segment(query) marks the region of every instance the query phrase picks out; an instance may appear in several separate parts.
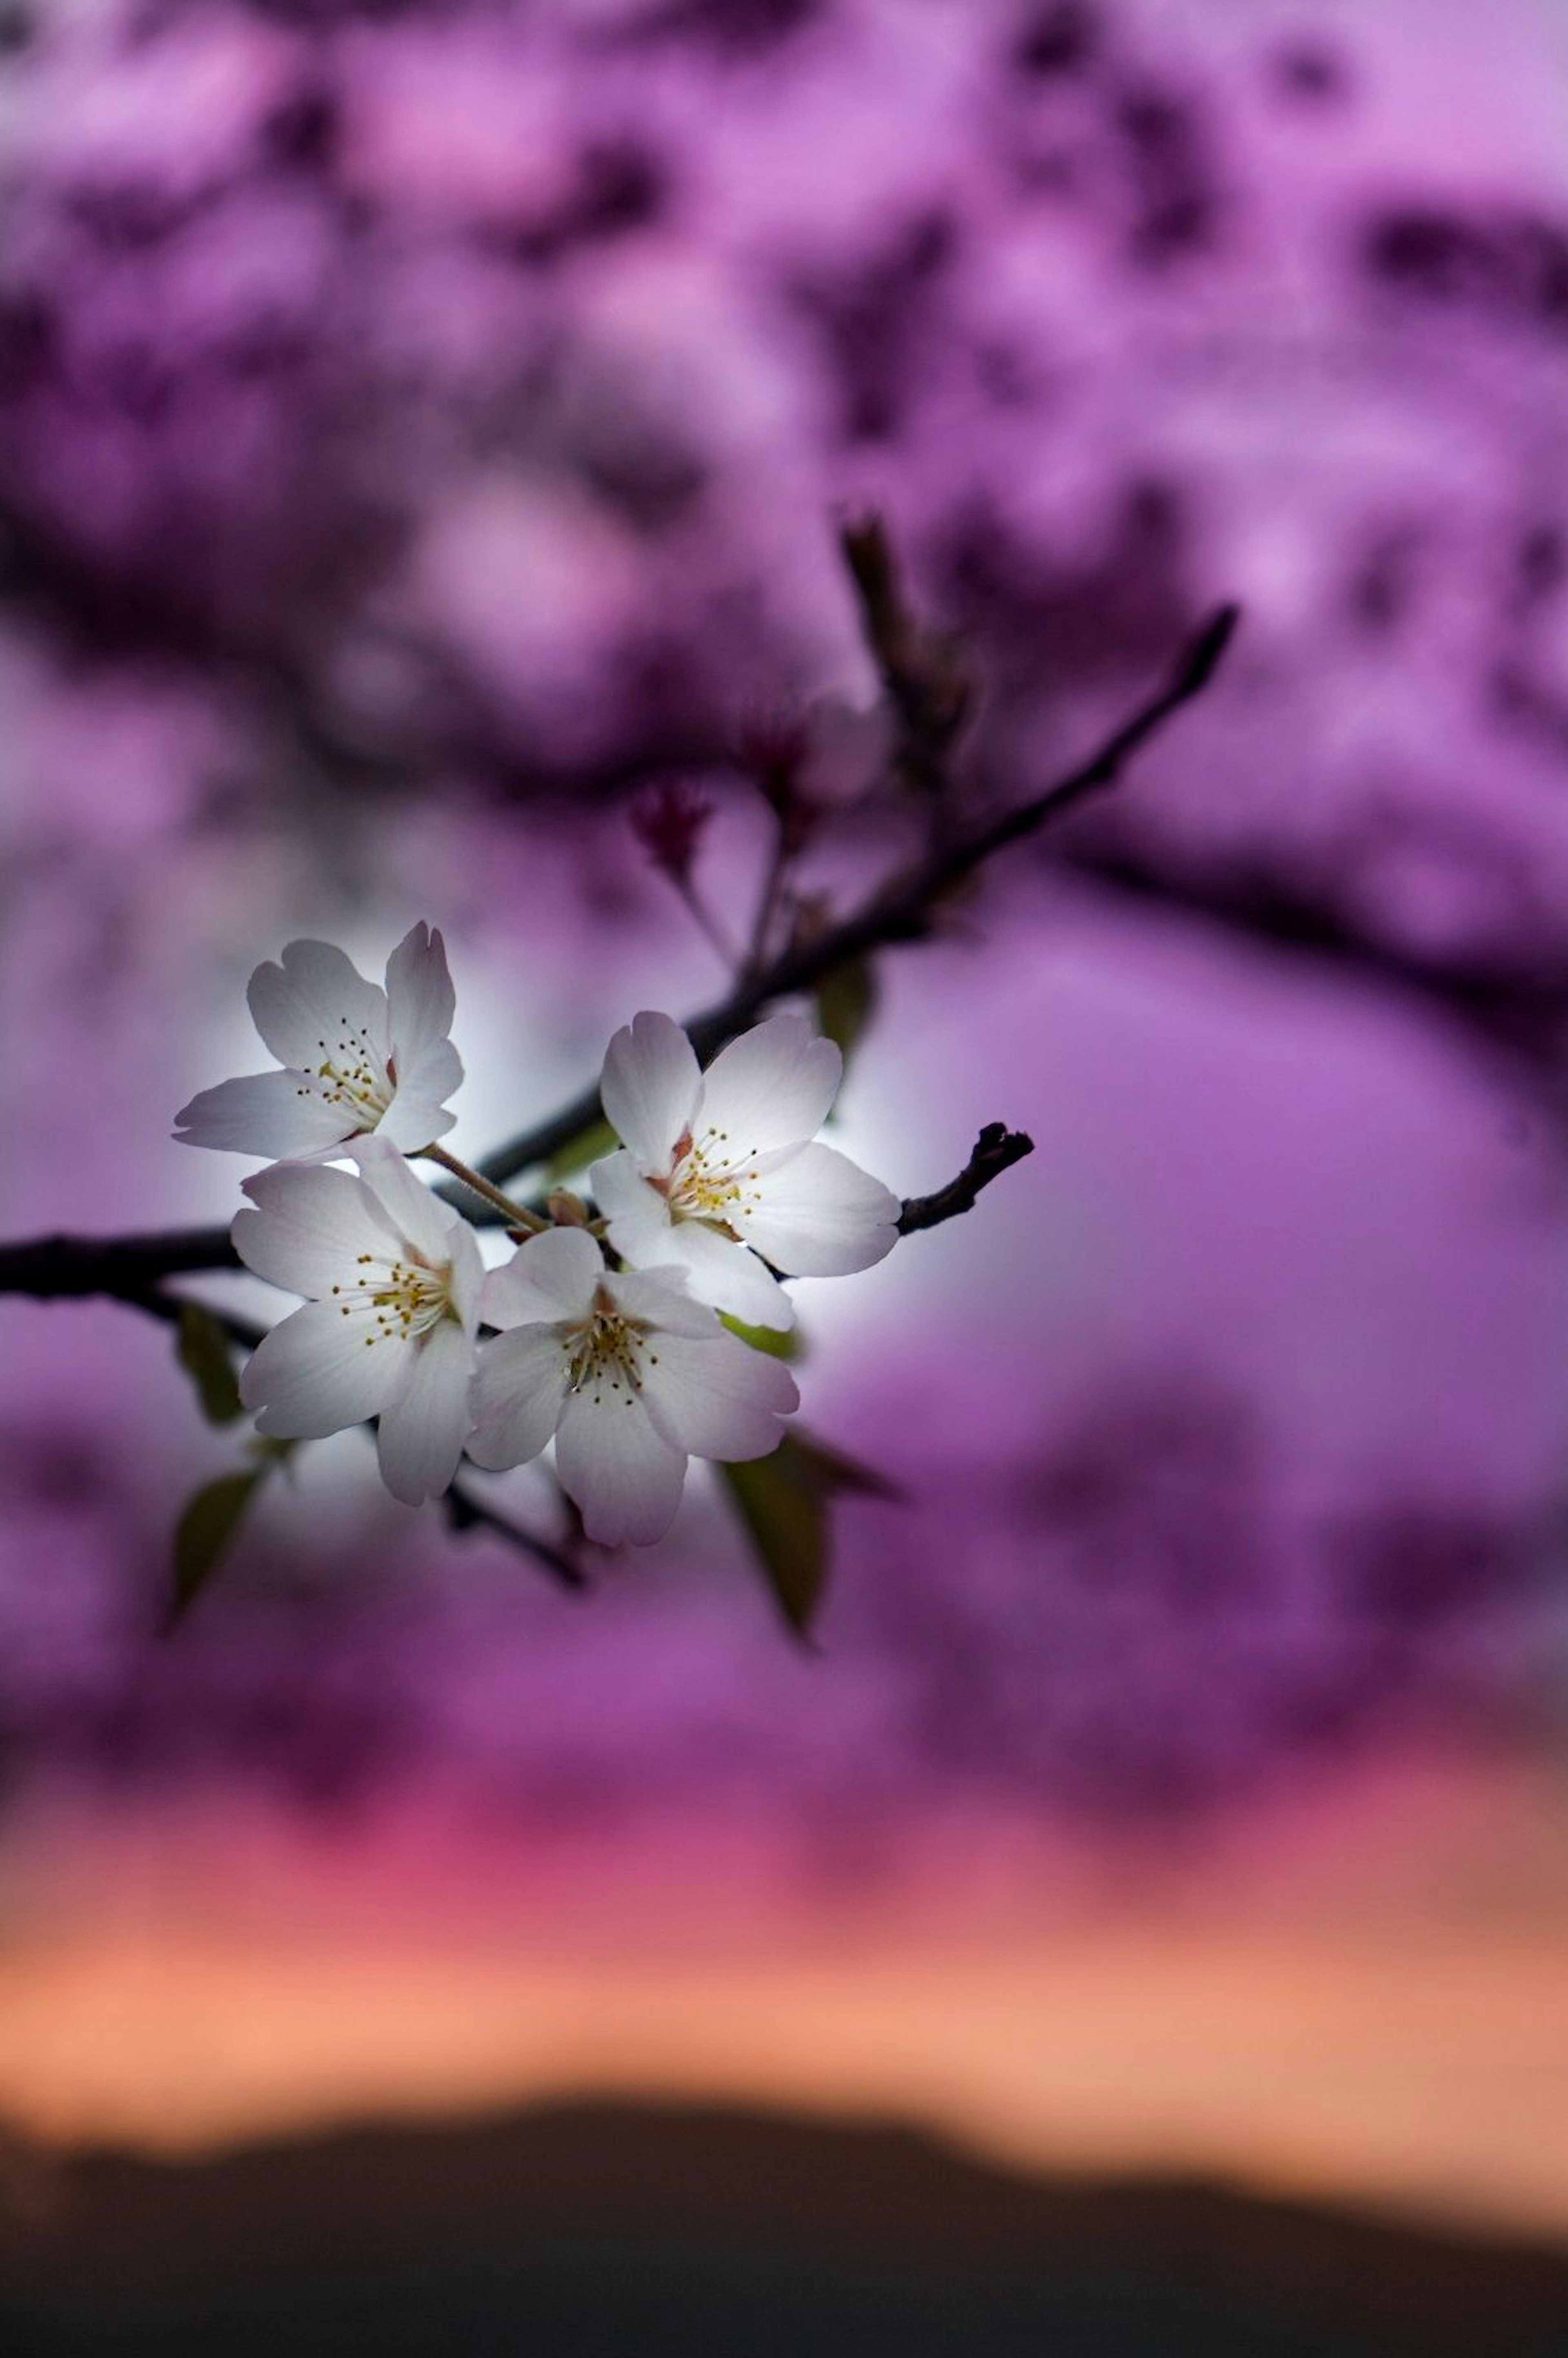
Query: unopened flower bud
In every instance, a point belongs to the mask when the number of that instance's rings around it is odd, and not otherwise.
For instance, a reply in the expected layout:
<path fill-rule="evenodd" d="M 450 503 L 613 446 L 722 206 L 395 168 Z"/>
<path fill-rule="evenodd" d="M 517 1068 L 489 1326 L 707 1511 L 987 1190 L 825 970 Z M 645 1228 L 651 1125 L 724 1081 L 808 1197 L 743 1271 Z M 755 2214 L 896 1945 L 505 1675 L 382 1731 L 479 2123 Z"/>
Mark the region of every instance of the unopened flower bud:
<path fill-rule="evenodd" d="M 654 865 L 677 883 L 686 883 L 712 810 L 712 804 L 686 779 L 671 778 L 650 786 L 638 798 L 630 816 L 633 829 Z"/>
<path fill-rule="evenodd" d="M 795 703 L 781 703 L 752 709 L 742 721 L 736 737 L 736 758 L 779 816 L 784 818 L 796 795 L 800 773 L 811 751 L 810 714 Z"/>

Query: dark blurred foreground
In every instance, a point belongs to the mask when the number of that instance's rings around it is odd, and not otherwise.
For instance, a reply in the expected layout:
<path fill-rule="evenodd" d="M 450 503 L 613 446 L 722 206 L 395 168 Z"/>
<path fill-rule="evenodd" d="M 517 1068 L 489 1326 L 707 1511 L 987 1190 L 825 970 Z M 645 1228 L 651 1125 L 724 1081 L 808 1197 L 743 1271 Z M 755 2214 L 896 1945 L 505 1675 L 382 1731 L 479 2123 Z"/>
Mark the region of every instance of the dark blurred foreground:
<path fill-rule="evenodd" d="M 547 2352 L 554 2358 L 741 2352 L 751 2358 L 1060 2354 L 1083 2358 L 1558 2358 L 1568 2346 L 1568 2255 L 1419 2232 L 1198 2184 L 1036 2182 L 1007 2176 L 911 2133 L 875 2127 L 833 2128 L 719 2113 L 597 2107 L 540 2112 L 485 2126 L 353 2132 L 187 2165 L 95 2155 L 56 2163 L 20 2148 L 6 2157 L 0 2248 L 0 2346 L 9 2358 L 273 2353 Z"/>

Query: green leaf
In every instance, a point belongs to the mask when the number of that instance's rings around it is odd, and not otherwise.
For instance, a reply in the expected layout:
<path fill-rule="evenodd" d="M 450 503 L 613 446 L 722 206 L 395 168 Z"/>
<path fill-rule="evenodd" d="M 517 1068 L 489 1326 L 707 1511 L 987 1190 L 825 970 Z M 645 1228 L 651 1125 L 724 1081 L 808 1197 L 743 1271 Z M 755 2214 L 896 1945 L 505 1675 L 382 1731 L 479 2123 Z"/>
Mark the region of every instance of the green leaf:
<path fill-rule="evenodd" d="M 878 1007 L 879 989 L 874 968 L 868 958 L 856 958 L 832 969 L 817 984 L 816 997 L 818 1022 L 823 1033 L 838 1046 L 847 1063 L 858 1046 Z"/>
<path fill-rule="evenodd" d="M 858 1495 L 872 1497 L 888 1503 L 907 1503 L 908 1493 L 879 1470 L 798 1430 L 785 1438 L 795 1455 L 800 1459 L 807 1476 L 826 1496 Z"/>
<path fill-rule="evenodd" d="M 780 1359 L 793 1361 L 801 1357 L 805 1347 L 804 1337 L 798 1325 L 789 1330 L 777 1330 L 749 1325 L 724 1313 L 719 1313 L 720 1324 L 750 1347 Z"/>
<path fill-rule="evenodd" d="M 200 1487 L 188 1502 L 175 1531 L 173 1556 L 173 1588 L 165 1625 L 166 1631 L 178 1623 L 211 1580 L 237 1531 L 255 1489 L 265 1477 L 265 1466 L 220 1476 Z"/>
<path fill-rule="evenodd" d="M 798 1637 L 807 1636 L 824 1594 L 830 1566 L 830 1507 L 834 1497 L 859 1493 L 893 1499 L 901 1494 L 877 1472 L 796 1432 L 787 1434 L 776 1451 L 764 1459 L 723 1466 L 719 1469 L 741 1514 L 760 1565 L 785 1622 Z"/>
<path fill-rule="evenodd" d="M 593 1123 L 566 1143 L 545 1165 L 544 1175 L 546 1185 L 582 1170 L 589 1163 L 612 1152 L 621 1141 L 609 1122 L 601 1120 Z"/>
<path fill-rule="evenodd" d="M 758 1561 L 786 1624 L 799 1637 L 807 1633 L 825 1588 L 828 1566 L 827 1519 L 823 1501 L 784 1459 L 787 1440 L 771 1458 L 723 1466 L 720 1470 L 743 1519 Z"/>
<path fill-rule="evenodd" d="M 178 1360 L 191 1379 L 203 1413 L 211 1423 L 222 1425 L 233 1422 L 244 1413 L 233 1367 L 230 1341 L 220 1321 L 207 1309 L 195 1302 L 185 1302 L 180 1308 L 177 1345 Z"/>

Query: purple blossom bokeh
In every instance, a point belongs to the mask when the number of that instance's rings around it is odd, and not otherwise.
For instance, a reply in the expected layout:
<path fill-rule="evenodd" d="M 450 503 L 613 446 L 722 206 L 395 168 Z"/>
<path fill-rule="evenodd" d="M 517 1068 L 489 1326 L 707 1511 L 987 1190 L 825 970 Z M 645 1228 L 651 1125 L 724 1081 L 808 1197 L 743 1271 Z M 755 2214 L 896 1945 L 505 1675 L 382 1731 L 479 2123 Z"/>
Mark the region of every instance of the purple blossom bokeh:
<path fill-rule="evenodd" d="M 853 798 L 876 687 L 833 545 L 835 514 L 875 502 L 981 692 L 960 775 L 976 809 L 1038 788 L 1161 675 L 1202 611 L 1234 597 L 1246 622 L 1222 676 L 1100 806 L 1011 860 L 930 946 L 898 951 L 842 1101 L 841 1142 L 903 1194 L 950 1177 L 986 1120 L 1029 1129 L 1039 1149 L 965 1220 L 908 1242 L 865 1279 L 801 1286 L 808 1422 L 887 1471 L 906 1502 L 847 1504 L 817 1659 L 784 1640 L 717 1488 L 696 1483 L 670 1542 L 562 1600 L 497 1544 L 397 1510 L 352 1435 L 304 1454 L 177 1643 L 154 1637 L 178 1503 L 233 1447 L 200 1426 L 162 1329 L 111 1305 L 4 1304 L 0 1750 L 11 1805 L 83 1786 L 108 1805 L 227 1779 L 323 1814 L 423 1790 L 548 1832 L 754 1823 L 816 1858 L 882 1855 L 951 1812 L 1117 1827 L 1203 1820 L 1381 1747 L 1515 1748 L 1557 1740 L 1568 1438 L 1568 170 L 1562 32 L 1528 0 L 1334 9 L 881 0 L 589 0 L 529 8 L 168 0 L 78 9 L 5 9 L 5 236 L 0 256 L 0 654 L 5 702 L 6 1231 L 227 1217 L 244 1163 L 173 1147 L 172 1109 L 248 1059 L 244 977 L 299 932 L 339 938 L 370 968 L 416 916 L 443 926 L 459 983 L 460 1151 L 472 1155 L 581 1084 L 633 1010 L 700 1004 L 722 979 L 632 829 L 638 794 L 678 773 L 715 805 L 704 870 L 742 924 L 767 822 L 734 757 L 759 710 L 819 711 L 847 786 L 806 871 L 829 890 L 900 853 L 908 823 L 891 791 Z"/>

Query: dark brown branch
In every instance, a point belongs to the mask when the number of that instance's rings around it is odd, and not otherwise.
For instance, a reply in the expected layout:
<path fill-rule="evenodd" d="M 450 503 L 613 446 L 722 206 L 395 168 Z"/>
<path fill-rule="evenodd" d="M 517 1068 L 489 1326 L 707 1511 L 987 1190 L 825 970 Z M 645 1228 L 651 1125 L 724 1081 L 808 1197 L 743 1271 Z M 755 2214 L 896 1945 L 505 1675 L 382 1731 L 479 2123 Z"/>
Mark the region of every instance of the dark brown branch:
<path fill-rule="evenodd" d="M 127 1301 L 165 1277 L 199 1271 L 237 1270 L 242 1267 L 225 1226 L 103 1238 L 81 1237 L 59 1233 L 16 1243 L 0 1244 L 0 1293 L 53 1298 L 103 1295 Z"/>
<path fill-rule="evenodd" d="M 1138 709 L 1088 760 L 1027 802 L 1006 812 L 976 835 L 948 850 L 935 865 L 950 870 L 956 882 L 1007 846 L 1036 831 L 1116 780 L 1128 761 L 1177 710 L 1202 692 L 1212 679 L 1238 625 L 1241 609 L 1231 603 L 1211 614 L 1184 652 L 1164 688 Z M 942 876 L 935 888 L 938 892 L 949 879 Z"/>
<path fill-rule="evenodd" d="M 1173 873 L 1168 858 L 1154 859 L 1130 843 L 1075 843 L 1061 862 L 1061 872 L 1076 886 L 1082 882 L 1098 896 L 1122 901 L 1175 922 L 1201 925 L 1245 945 L 1409 997 L 1459 1031 L 1542 1072 L 1555 1083 L 1563 1069 L 1563 1045 L 1568 1033 L 1568 954 L 1523 927 L 1492 940 L 1429 950 L 1418 943 L 1389 941 L 1341 909 L 1316 882 L 1260 861 L 1187 866 Z"/>
<path fill-rule="evenodd" d="M 946 798 L 948 754 L 969 715 L 973 700 L 972 684 L 960 660 L 957 642 L 922 623 L 907 600 L 893 547 L 882 518 L 874 513 L 845 521 L 839 531 L 840 551 L 859 601 L 863 633 L 878 669 L 886 699 L 898 721 L 897 771 L 939 809 Z"/>
<path fill-rule="evenodd" d="M 933 912 L 950 891 L 1000 849 L 1037 831 L 1117 780 L 1125 764 L 1173 714 L 1207 687 L 1237 627 L 1239 609 L 1227 605 L 1210 617 L 1186 649 L 1168 682 L 1087 759 L 1041 794 L 958 840 L 941 846 L 912 871 L 876 889 L 858 910 L 809 943 L 794 945 L 759 974 L 744 980 L 727 999 L 691 1020 L 685 1027 L 702 1063 L 752 1024 L 772 1001 L 807 990 L 833 969 L 876 950 L 919 938 L 927 930 Z M 562 1151 L 602 1117 L 597 1083 L 543 1122 L 514 1137 L 476 1166 L 499 1184 Z"/>
<path fill-rule="evenodd" d="M 566 1552 L 514 1522 L 475 1495 L 459 1476 L 439 1501 L 454 1531 L 460 1532 L 478 1528 L 488 1530 L 534 1558 L 561 1587 L 579 1592 L 589 1585 L 583 1571 Z"/>
<path fill-rule="evenodd" d="M 905 1200 L 897 1225 L 901 1237 L 933 1228 L 973 1209 L 981 1192 L 1007 1170 L 1033 1152 L 1033 1141 L 1024 1133 L 1008 1130 L 1002 1123 L 993 1121 L 982 1130 L 965 1168 L 944 1187 L 925 1196 Z"/>

